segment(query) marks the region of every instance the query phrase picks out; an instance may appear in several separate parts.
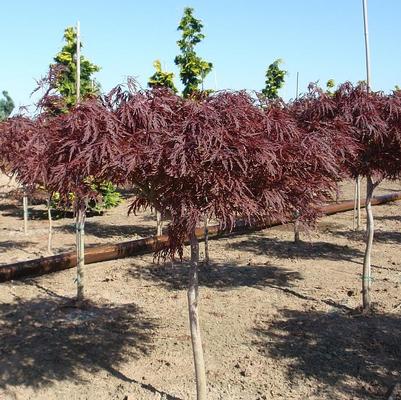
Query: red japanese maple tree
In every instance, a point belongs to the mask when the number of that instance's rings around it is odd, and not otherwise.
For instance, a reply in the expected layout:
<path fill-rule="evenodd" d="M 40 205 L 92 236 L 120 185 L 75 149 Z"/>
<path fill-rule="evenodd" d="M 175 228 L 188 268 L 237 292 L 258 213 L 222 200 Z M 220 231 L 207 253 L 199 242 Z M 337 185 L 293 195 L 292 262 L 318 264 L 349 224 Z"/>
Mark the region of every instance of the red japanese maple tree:
<path fill-rule="evenodd" d="M 16 164 L 16 172 L 20 181 L 26 185 L 31 186 L 39 184 L 45 186 L 50 193 L 57 192 L 60 197 L 60 203 L 68 207 L 72 206 L 76 215 L 77 247 L 77 299 L 80 303 L 84 298 L 84 234 L 85 214 L 89 200 L 97 200 L 98 193 L 93 189 L 92 183 L 101 182 L 106 173 L 106 167 L 110 164 L 110 160 L 114 160 L 119 149 L 123 132 L 119 127 L 119 123 L 115 116 L 101 100 L 93 98 L 84 101 L 71 109 L 69 113 L 55 116 L 43 115 L 36 120 L 33 128 L 31 137 L 26 141 L 22 150 L 24 157 L 24 163 Z"/>
<path fill-rule="evenodd" d="M 395 92 L 391 95 L 386 95 L 380 92 L 372 92 L 363 84 L 354 86 L 350 83 L 342 84 L 333 96 L 336 103 L 336 115 L 353 126 L 352 133 L 360 148 L 358 155 L 350 167 L 351 174 L 355 177 L 359 175 L 367 178 L 366 210 L 367 214 L 367 233 L 366 246 L 363 266 L 362 285 L 363 311 L 369 311 L 371 304 L 370 292 L 371 282 L 371 254 L 374 232 L 374 222 L 371 204 L 374 189 L 385 179 L 395 180 L 400 178 L 401 174 L 401 97 L 400 92 Z"/>
<path fill-rule="evenodd" d="M 181 257 L 185 239 L 189 236 L 191 247 L 191 263 L 189 276 L 188 299 L 198 394 L 203 399 L 206 383 L 198 315 L 198 273 L 199 247 L 194 228 L 203 220 L 204 215 L 218 220 L 222 227 L 233 227 L 237 218 L 245 219 L 251 224 L 274 219 L 285 221 L 292 219 L 294 210 L 299 209 L 305 221 L 311 222 L 317 217 L 319 204 L 329 197 L 340 172 L 336 156 L 331 148 L 329 140 L 313 132 L 303 133 L 290 111 L 281 105 L 273 105 L 265 109 L 258 107 L 245 92 L 233 93 L 223 92 L 201 99 L 185 99 L 165 90 L 158 90 L 122 94 L 116 114 L 125 130 L 130 134 L 130 139 L 125 142 L 125 152 L 115 164 L 126 166 L 116 171 L 124 176 L 112 178 L 133 183 L 142 189 L 142 194 L 131 204 L 134 211 L 141 207 L 152 206 L 167 211 L 171 218 L 168 230 L 170 240 L 169 246 L 162 255 L 173 255 L 177 252 Z"/>

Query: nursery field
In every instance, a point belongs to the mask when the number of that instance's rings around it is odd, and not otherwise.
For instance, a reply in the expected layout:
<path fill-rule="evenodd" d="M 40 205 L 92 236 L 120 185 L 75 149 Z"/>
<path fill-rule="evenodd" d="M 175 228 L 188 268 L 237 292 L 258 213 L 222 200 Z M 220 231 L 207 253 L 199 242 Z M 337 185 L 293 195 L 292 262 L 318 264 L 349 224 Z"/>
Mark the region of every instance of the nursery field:
<path fill-rule="evenodd" d="M 363 317 L 352 312 L 361 303 L 360 290 L 365 233 L 352 231 L 352 212 L 321 218 L 316 231 L 301 235 L 303 241 L 293 244 L 293 227 L 289 225 L 254 233 L 210 241 L 211 263 L 210 267 L 200 266 L 200 313 L 207 371 L 209 399 L 252 400 L 273 399 L 366 400 L 387 399 L 386 391 L 401 380 L 401 364 L 401 227 L 400 202 L 374 207 L 376 230 L 372 256 L 374 313 Z M 186 290 L 187 284 L 187 265 L 179 263 L 160 265 L 153 263 L 153 254 L 85 266 L 86 295 L 92 302 L 82 309 L 75 308 L 67 301 L 76 295 L 75 269 L 39 277 L 0 284 L 0 399 L 114 400 L 189 399 L 195 396 L 191 343 L 189 334 Z M 47 226 L 45 206 L 32 206 L 28 235 L 24 235 L 21 206 L 7 196 L 8 187 L 2 186 L 0 204 L 0 264 L 47 255 Z M 89 217 L 86 224 L 86 245 L 132 239 L 155 233 L 155 218 L 149 213 L 126 217 L 128 198 L 123 204 L 102 216 Z M 73 250 L 75 241 L 73 219 L 63 218 L 55 220 L 54 251 L 59 252 Z M 401 190 L 400 183 L 384 182 L 375 194 Z M 339 199 L 352 198 L 353 186 L 347 182 Z"/>

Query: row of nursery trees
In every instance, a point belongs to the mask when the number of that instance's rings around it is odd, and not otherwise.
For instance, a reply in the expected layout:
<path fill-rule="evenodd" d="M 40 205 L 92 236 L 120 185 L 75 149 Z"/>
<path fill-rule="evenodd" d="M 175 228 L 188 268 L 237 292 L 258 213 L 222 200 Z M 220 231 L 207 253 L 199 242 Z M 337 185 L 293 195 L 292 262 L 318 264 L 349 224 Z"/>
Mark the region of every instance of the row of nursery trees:
<path fill-rule="evenodd" d="M 194 46 L 202 37 L 190 11 L 185 11 L 182 23 L 183 39 L 178 43 L 187 49 L 176 62 L 182 62 L 181 77 L 187 89 L 181 97 L 171 84 L 171 76 L 159 69 L 152 78 L 149 90 L 141 90 L 132 82 L 117 87 L 105 96 L 100 95 L 95 83 L 88 83 L 88 93 L 77 103 L 76 86 L 70 84 L 75 72 L 71 56 L 73 49 L 67 49 L 47 78 L 48 89 L 40 102 L 40 112 L 33 119 L 19 114 L 0 123 L 0 169 L 14 175 L 28 191 L 42 186 L 48 193 L 58 193 L 60 205 L 75 209 L 77 224 L 77 272 L 78 302 L 84 301 L 84 232 L 86 209 L 101 196 L 97 189 L 104 181 L 135 189 L 136 195 L 129 210 L 134 211 L 149 207 L 162 211 L 169 219 L 167 230 L 170 242 L 157 253 L 161 259 L 178 256 L 182 259 L 185 240 L 189 240 L 191 254 L 188 285 L 188 306 L 196 376 L 198 400 L 206 399 L 206 378 L 198 313 L 199 296 L 198 289 L 199 244 L 194 229 L 208 219 L 217 220 L 223 229 L 231 229 L 240 220 L 251 226 L 278 220 L 289 223 L 296 217 L 298 225 L 313 226 L 320 215 L 320 207 L 335 195 L 338 182 L 348 178 L 365 177 L 367 181 L 367 216 L 368 231 L 362 277 L 363 310 L 369 311 L 371 278 L 370 255 L 373 238 L 373 218 L 370 203 L 374 190 L 383 179 L 399 179 L 401 172 L 401 91 L 396 91 L 389 95 L 369 91 L 366 85 L 346 83 L 327 93 L 313 84 L 307 93 L 287 103 L 265 93 L 255 99 L 245 92 L 212 92 L 202 90 L 203 77 L 212 66 L 194 54 Z M 184 66 L 200 64 L 197 75 L 186 74 Z M 196 31 L 186 32 L 188 26 Z"/>
<path fill-rule="evenodd" d="M 65 44 L 61 50 L 54 58 L 47 76 L 39 81 L 39 85 L 34 92 L 44 89 L 45 94 L 38 104 L 39 108 L 44 108 L 52 115 L 69 112 L 70 107 L 74 106 L 79 98 L 95 97 L 100 95 L 101 89 L 100 84 L 92 76 L 102 68 L 80 55 L 80 88 L 78 94 L 77 83 L 77 32 L 74 28 L 70 27 L 65 30 L 64 35 Z M 202 59 L 196 52 L 195 48 L 204 38 L 202 22 L 194 17 L 194 9 L 185 7 L 183 16 L 177 29 L 182 33 L 181 39 L 177 42 L 181 53 L 175 57 L 174 62 L 179 68 L 183 89 L 182 96 L 187 97 L 193 95 L 201 90 L 203 94 L 210 94 L 212 90 L 203 90 L 204 79 L 212 70 L 213 64 Z M 44 193 L 45 188 L 40 186 L 32 193 L 28 193 L 27 188 L 23 186 L 22 191 L 24 210 L 24 232 L 28 234 L 28 207 L 29 195 L 42 200 L 44 195 L 48 206 L 49 230 L 47 252 L 52 255 L 52 207 L 62 211 L 66 211 L 59 199 L 59 193 Z M 121 203 L 121 196 L 112 182 L 88 182 L 100 195 L 97 202 L 93 201 L 89 203 L 91 212 L 102 212 Z M 262 98 L 275 99 L 279 98 L 278 92 L 283 86 L 287 72 L 280 69 L 281 60 L 276 60 L 267 68 L 265 86 L 259 94 Z M 154 65 L 156 71 L 148 80 L 148 87 L 166 87 L 177 93 L 178 91 L 174 83 L 174 73 L 163 71 L 160 60 L 155 60 Z M 0 100 L 0 120 L 6 119 L 13 110 L 14 104 L 8 94 L 4 91 L 5 100 Z M 157 221 L 157 235 L 162 235 L 162 214 L 160 210 L 155 210 Z M 207 237 L 207 221 L 205 217 L 205 233 Z M 206 243 L 205 250 L 208 259 L 208 248 Z M 78 47 L 82 47 L 81 41 Z"/>
<path fill-rule="evenodd" d="M 401 172 L 401 91 L 388 95 L 377 92 L 369 92 L 365 86 L 344 83 L 332 95 L 312 86 L 309 92 L 293 102 L 269 101 L 261 103 L 244 92 L 221 92 L 210 95 L 200 93 L 184 98 L 165 88 L 138 90 L 132 85 L 118 87 L 105 97 L 89 98 L 70 108 L 69 112 L 55 115 L 45 110 L 34 119 L 18 115 L 0 124 L 1 167 L 12 173 L 29 189 L 40 185 L 50 192 L 59 193 L 61 203 L 74 208 L 78 218 L 78 232 L 84 231 L 85 213 L 90 201 L 96 200 L 98 194 L 90 183 L 112 181 L 121 186 L 131 186 L 137 188 L 137 195 L 131 205 L 132 212 L 148 206 L 163 210 L 170 220 L 168 227 L 169 245 L 158 253 L 163 258 L 183 255 L 184 241 L 189 238 L 191 246 L 191 261 L 189 271 L 188 298 L 199 398 L 203 400 L 206 387 L 198 317 L 198 277 L 199 247 L 195 229 L 205 218 L 217 220 L 223 228 L 232 228 L 238 219 L 245 220 L 249 225 L 267 223 L 272 220 L 291 221 L 296 214 L 300 223 L 311 226 L 320 215 L 319 208 L 333 197 L 338 182 L 346 178 L 365 177 L 367 182 L 368 237 L 362 276 L 363 309 L 368 310 L 370 306 L 370 253 L 373 237 L 373 221 L 370 201 L 374 190 L 383 179 L 399 179 Z M 78 299 L 84 299 L 83 272 L 83 242 L 79 241 Z"/>

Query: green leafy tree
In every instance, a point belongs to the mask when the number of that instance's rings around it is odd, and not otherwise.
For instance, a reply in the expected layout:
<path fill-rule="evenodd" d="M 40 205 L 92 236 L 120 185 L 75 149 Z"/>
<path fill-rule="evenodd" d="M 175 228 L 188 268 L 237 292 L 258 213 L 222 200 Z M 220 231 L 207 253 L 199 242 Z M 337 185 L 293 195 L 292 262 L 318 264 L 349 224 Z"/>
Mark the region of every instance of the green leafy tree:
<path fill-rule="evenodd" d="M 7 91 L 3 91 L 2 94 L 4 97 L 4 99 L 0 99 L 0 121 L 3 120 L 7 119 L 9 115 L 10 115 L 14 108 L 14 103 L 12 99 L 9 95 Z"/>
<path fill-rule="evenodd" d="M 393 90 L 397 91 L 401 90 L 401 87 L 399 85 L 395 85 L 395 89 Z"/>
<path fill-rule="evenodd" d="M 64 32 L 64 38 L 66 42 L 61 50 L 54 58 L 55 64 L 52 64 L 50 67 L 58 71 L 53 82 L 53 87 L 62 97 L 67 108 L 76 104 L 77 97 L 76 86 L 76 78 L 77 74 L 76 61 L 77 37 L 77 33 L 75 27 L 67 27 Z M 100 71 L 100 67 L 94 64 L 81 55 L 80 60 L 80 98 L 98 95 L 100 91 L 100 85 L 93 79 L 93 74 Z"/>
<path fill-rule="evenodd" d="M 153 64 L 154 67 L 156 71 L 149 79 L 148 84 L 148 86 L 152 88 L 155 87 L 165 87 L 171 89 L 175 94 L 177 91 L 173 81 L 174 75 L 174 73 L 165 71 L 162 70 L 161 62 L 159 60 L 155 60 Z"/>
<path fill-rule="evenodd" d="M 183 96 L 185 97 L 189 97 L 203 90 L 203 82 L 208 73 L 212 70 L 213 64 L 204 60 L 197 55 L 194 47 L 206 37 L 202 32 L 203 25 L 201 21 L 193 16 L 194 10 L 188 7 L 184 9 L 184 14 L 177 29 L 182 32 L 182 37 L 177 43 L 182 53 L 175 57 L 175 63 L 180 69 L 180 76 L 181 80 L 184 85 Z"/>
<path fill-rule="evenodd" d="M 268 99 L 273 100 L 279 98 L 279 94 L 278 93 L 280 89 L 284 86 L 285 78 L 288 72 L 280 68 L 280 65 L 284 62 L 280 59 L 276 59 L 272 64 L 270 64 L 266 71 L 265 76 L 265 86 L 262 90 L 262 94 Z"/>

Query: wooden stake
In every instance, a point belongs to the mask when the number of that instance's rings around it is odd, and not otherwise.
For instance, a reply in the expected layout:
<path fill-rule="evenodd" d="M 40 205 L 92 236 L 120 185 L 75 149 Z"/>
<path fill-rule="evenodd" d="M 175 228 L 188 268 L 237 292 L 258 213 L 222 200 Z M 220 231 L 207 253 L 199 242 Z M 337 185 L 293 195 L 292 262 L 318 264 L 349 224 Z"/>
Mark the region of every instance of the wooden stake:
<path fill-rule="evenodd" d="M 81 303 L 84 299 L 84 268 L 85 262 L 84 239 L 84 228 L 86 207 L 83 207 L 81 199 L 76 199 L 78 205 L 76 211 L 76 243 L 77 265 L 77 275 L 76 279 L 77 285 L 77 301 Z M 81 45 L 80 38 L 80 23 L 78 20 L 76 29 L 77 33 L 76 44 L 76 103 L 78 104 L 80 100 L 80 77 L 81 73 L 80 62 L 80 49 Z"/>

